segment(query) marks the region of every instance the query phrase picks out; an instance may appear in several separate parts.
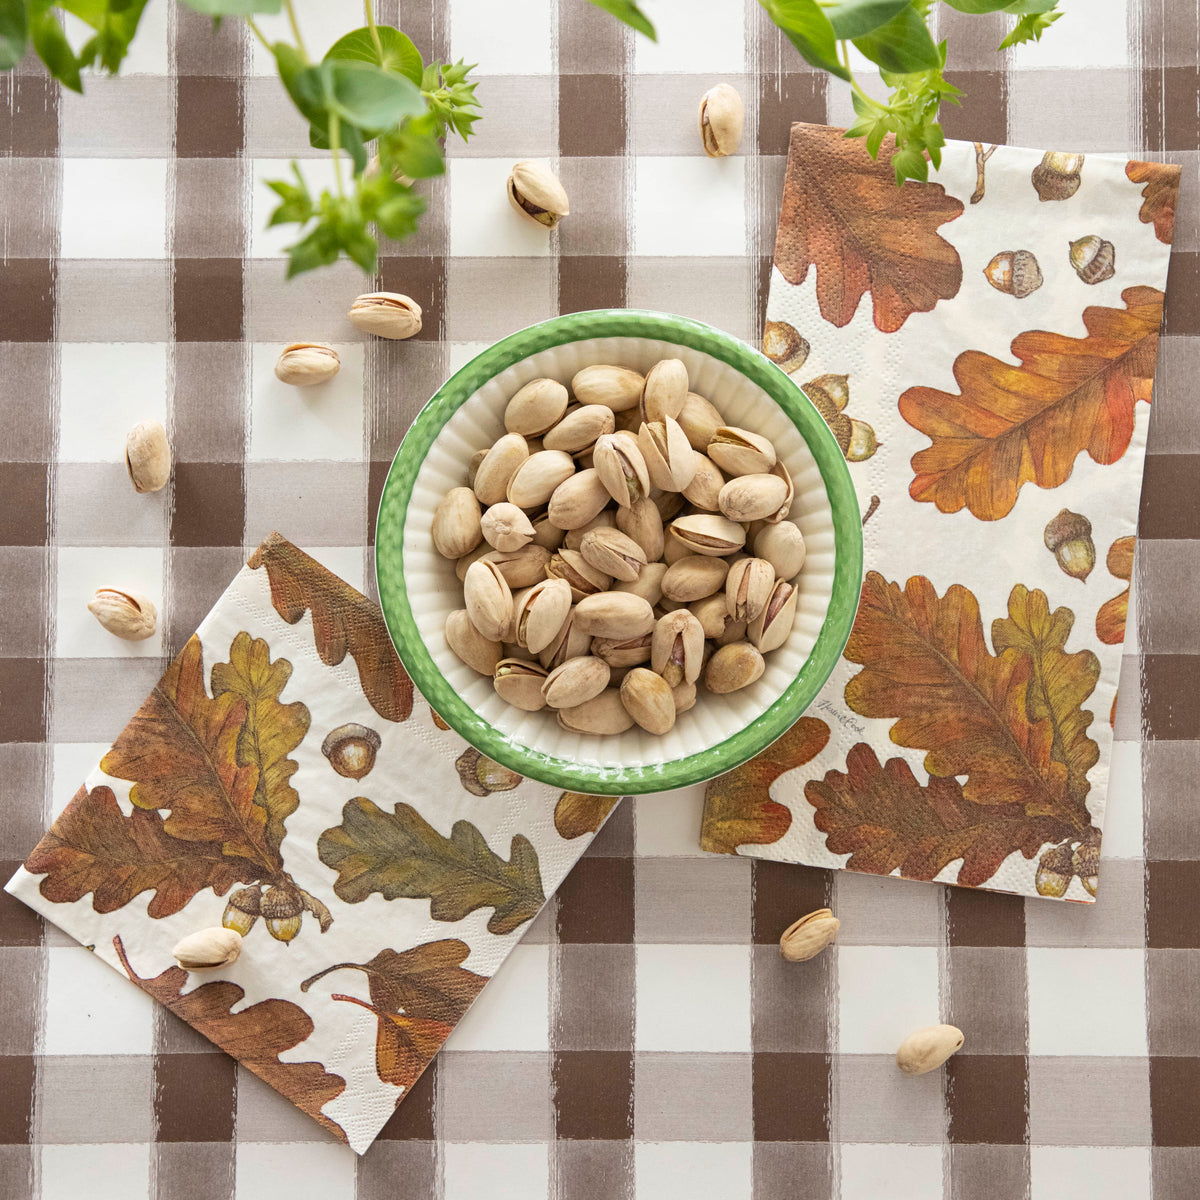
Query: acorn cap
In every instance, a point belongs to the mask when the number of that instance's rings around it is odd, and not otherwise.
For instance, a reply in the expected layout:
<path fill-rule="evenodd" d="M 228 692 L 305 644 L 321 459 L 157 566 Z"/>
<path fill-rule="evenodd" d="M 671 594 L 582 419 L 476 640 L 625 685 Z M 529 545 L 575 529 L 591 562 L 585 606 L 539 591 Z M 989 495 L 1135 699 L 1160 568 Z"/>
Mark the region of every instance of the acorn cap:
<path fill-rule="evenodd" d="M 1064 509 L 1045 526 L 1044 537 L 1046 547 L 1054 553 L 1064 543 L 1091 536 L 1092 524 L 1085 516 Z"/>

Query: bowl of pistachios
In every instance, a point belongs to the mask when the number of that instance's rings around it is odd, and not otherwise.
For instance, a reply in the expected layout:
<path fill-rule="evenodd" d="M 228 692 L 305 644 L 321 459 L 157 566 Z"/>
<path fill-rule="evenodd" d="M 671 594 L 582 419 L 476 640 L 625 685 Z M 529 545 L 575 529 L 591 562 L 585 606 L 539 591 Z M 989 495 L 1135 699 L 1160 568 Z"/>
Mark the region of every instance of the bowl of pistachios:
<path fill-rule="evenodd" d="M 849 637 L 862 581 L 862 534 L 858 505 L 842 451 L 818 410 L 778 366 L 736 338 L 690 319 L 650 311 L 608 310 L 565 315 L 520 331 L 493 345 L 454 374 L 418 415 L 395 456 L 382 492 L 375 535 L 379 599 L 396 649 L 413 682 L 440 718 L 478 750 L 519 774 L 574 792 L 617 795 L 663 791 L 705 781 L 754 756 L 791 727 L 825 684 Z"/>

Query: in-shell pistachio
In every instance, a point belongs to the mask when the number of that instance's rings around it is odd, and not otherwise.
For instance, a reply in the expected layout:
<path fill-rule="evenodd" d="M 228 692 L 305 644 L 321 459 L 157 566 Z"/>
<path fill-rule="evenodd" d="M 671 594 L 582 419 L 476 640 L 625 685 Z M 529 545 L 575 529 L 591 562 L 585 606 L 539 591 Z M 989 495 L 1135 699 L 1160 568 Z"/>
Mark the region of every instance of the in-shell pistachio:
<path fill-rule="evenodd" d="M 532 508 L 547 504 L 556 488 L 575 473 L 575 464 L 571 457 L 564 452 L 543 450 L 532 454 L 519 465 L 509 481 L 506 492 L 509 501 L 521 508 Z"/>
<path fill-rule="evenodd" d="M 701 139 L 706 155 L 711 158 L 725 157 L 736 152 L 741 140 L 744 121 L 744 107 L 739 93 L 730 85 L 722 83 L 710 89 L 701 99 L 699 107 L 699 123 Z"/>
<path fill-rule="evenodd" d="M 575 627 L 574 614 L 573 609 L 568 615 L 563 625 L 553 640 L 538 656 L 540 664 L 551 670 L 574 658 L 586 655 L 592 645 L 591 635 L 583 632 Z"/>
<path fill-rule="evenodd" d="M 481 557 L 495 564 L 511 588 L 529 587 L 546 577 L 546 569 L 552 557 L 552 552 L 544 547 L 531 543 L 515 551 L 491 550 Z M 463 581 L 469 563 L 462 576 Z"/>
<path fill-rule="evenodd" d="M 534 654 L 538 654 L 554 641 L 571 611 L 572 602 L 570 585 L 564 579 L 545 579 L 529 588 L 514 603 L 513 633 L 516 643 Z"/>
<path fill-rule="evenodd" d="M 961 1030 L 954 1026 L 946 1024 L 939 1024 L 916 1030 L 905 1038 L 896 1054 L 896 1065 L 904 1074 L 919 1075 L 927 1073 L 941 1066 L 963 1046 L 965 1038 Z"/>
<path fill-rule="evenodd" d="M 561 420 L 543 435 L 542 440 L 544 449 L 561 450 L 571 454 L 581 454 L 590 449 L 598 438 L 615 430 L 615 416 L 611 408 L 599 403 L 574 407 L 568 410 Z"/>
<path fill-rule="evenodd" d="M 646 554 L 634 540 L 615 528 L 597 528 L 585 534 L 581 542 L 580 551 L 586 561 L 594 567 L 608 574 L 614 579 L 626 582 L 635 581 L 646 564 Z"/>
<path fill-rule="evenodd" d="M 686 608 L 680 608 L 660 618 L 655 626 L 651 643 L 651 668 L 665 679 L 669 686 L 674 687 L 683 682 L 694 683 L 699 677 L 703 665 L 704 645 L 704 633 L 697 618 Z"/>
<path fill-rule="evenodd" d="M 799 529 L 793 522 L 785 520 L 775 524 L 768 525 L 755 536 L 753 546 L 755 554 L 769 562 L 773 568 L 778 579 L 792 580 L 803 568 L 806 557 L 805 542 Z"/>
<path fill-rule="evenodd" d="M 606 591 L 594 595 L 586 596 L 577 603 L 575 610 L 575 621 L 578 629 L 595 637 L 608 638 L 629 638 L 648 633 L 653 629 L 655 622 L 652 606 L 641 597 L 628 593 Z"/>
<path fill-rule="evenodd" d="M 523 160 L 514 165 L 507 181 L 506 189 L 511 205 L 524 217 L 548 229 L 554 229 L 563 217 L 569 214 L 569 202 L 564 187 L 547 163 L 537 160 Z"/>
<path fill-rule="evenodd" d="M 611 577 L 589 564 L 578 551 L 563 549 L 553 555 L 546 567 L 546 575 L 565 579 L 571 587 L 573 601 L 577 603 L 585 597 L 606 591 L 612 582 Z"/>
<path fill-rule="evenodd" d="M 361 295 L 354 300 L 348 314 L 350 321 L 358 328 L 370 334 L 388 339 L 401 340 L 411 338 L 422 329 L 422 308 L 412 297 L 392 292 L 375 292 Z"/>
<path fill-rule="evenodd" d="M 570 659 L 554 669 L 544 681 L 542 689 L 543 701 L 551 707 L 558 709 L 575 707 L 597 697 L 608 687 L 611 675 L 611 668 L 607 662 L 595 656 L 581 656 Z"/>
<path fill-rule="evenodd" d="M 699 621 L 706 639 L 715 639 L 722 636 L 731 619 L 728 614 L 726 594 L 723 590 L 689 603 L 688 608 Z M 717 559 L 707 559 L 703 561 L 724 561 Z"/>
<path fill-rule="evenodd" d="M 625 638 L 594 638 L 591 644 L 591 653 L 605 662 L 614 670 L 626 669 L 650 661 L 651 653 L 652 633 L 646 633 L 635 637 Z"/>
<path fill-rule="evenodd" d="M 745 558 L 734 564 L 730 569 L 726 585 L 727 614 L 734 620 L 748 622 L 755 619 L 764 609 L 771 596 L 775 581 L 775 572 L 770 563 L 761 558 Z"/>
<path fill-rule="evenodd" d="M 682 491 L 682 496 L 695 508 L 713 512 L 718 510 L 720 492 L 726 481 L 716 464 L 704 453 L 693 450 L 695 469 L 692 480 Z"/>
<path fill-rule="evenodd" d="M 661 675 L 642 667 L 635 667 L 626 674 L 620 685 L 620 696 L 625 709 L 638 725 L 649 733 L 660 735 L 667 733 L 674 726 L 676 717 L 674 697 L 670 686 Z"/>
<path fill-rule="evenodd" d="M 616 527 L 637 543 L 643 551 L 648 563 L 653 563 L 662 556 L 664 545 L 663 520 L 654 499 L 644 498 L 631 505 L 619 507 L 616 514 Z"/>
<path fill-rule="evenodd" d="M 595 530 L 615 528 L 615 516 L 614 511 L 610 508 L 602 511 L 585 525 L 565 532 L 563 544 L 569 549 L 576 550 L 582 552 L 582 543 L 587 534 Z"/>
<path fill-rule="evenodd" d="M 165 429 L 159 421 L 143 421 L 134 426 L 126 436 L 126 465 L 131 482 L 138 493 L 148 493 L 160 491 L 169 479 L 171 468 L 171 453 Z"/>
<path fill-rule="evenodd" d="M 680 425 L 671 416 L 663 419 L 642 423 L 638 435 L 638 443 L 646 464 L 651 483 L 656 488 L 670 492 L 681 492 L 691 483 L 697 469 L 694 453 Z"/>
<path fill-rule="evenodd" d="M 466 609 L 472 623 L 484 638 L 497 642 L 505 640 L 513 620 L 514 604 L 511 589 L 496 563 L 481 558 L 468 569 L 463 585 Z"/>
<path fill-rule="evenodd" d="M 716 431 L 706 452 L 708 456 L 727 477 L 771 472 L 775 464 L 777 456 L 771 441 L 760 435 L 741 428 L 725 426 Z"/>
<path fill-rule="evenodd" d="M 765 662 L 761 653 L 747 642 L 736 642 L 719 647 L 710 658 L 705 669 L 704 680 L 709 692 L 724 694 L 739 690 L 757 681 L 765 671 Z"/>
<path fill-rule="evenodd" d="M 697 513 L 675 519 L 670 528 L 671 535 L 691 553 L 712 556 L 725 556 L 739 551 L 745 543 L 745 531 L 740 524 L 716 513 Z"/>
<path fill-rule="evenodd" d="M 578 705 L 558 710 L 557 719 L 560 726 L 569 731 L 600 735 L 614 735 L 624 732 L 633 726 L 634 721 L 625 708 L 617 689 L 610 687 L 599 695 Z"/>
<path fill-rule="evenodd" d="M 593 461 L 601 482 L 614 500 L 621 506 L 628 506 L 647 496 L 651 488 L 647 467 L 636 438 L 626 433 L 617 432 L 598 438 L 593 451 Z"/>
<path fill-rule="evenodd" d="M 502 658 L 502 647 L 500 639 L 489 639 L 479 632 L 471 620 L 466 610 L 456 610 L 447 617 L 444 632 L 447 644 L 453 653 L 471 669 L 484 676 L 492 676 L 496 666 Z"/>
<path fill-rule="evenodd" d="M 712 595 L 725 586 L 729 565 L 724 558 L 693 554 L 689 554 L 667 567 L 662 582 L 662 594 L 668 599 L 685 605 Z"/>
<path fill-rule="evenodd" d="M 326 382 L 334 377 L 340 369 L 340 359 L 336 350 L 327 344 L 308 342 L 291 343 L 283 349 L 275 365 L 274 373 L 281 382 L 298 387 L 314 386 Z"/>
<path fill-rule="evenodd" d="M 573 377 L 571 387 L 576 400 L 585 405 L 602 405 L 617 413 L 634 408 L 639 404 L 645 381 L 639 372 L 626 368 L 608 365 L 595 365 L 583 368 Z"/>
<path fill-rule="evenodd" d="M 640 596 L 653 606 L 657 605 L 662 597 L 662 582 L 668 569 L 667 563 L 653 562 L 642 567 L 636 579 L 629 581 L 622 581 L 614 583 L 612 590 L 631 593 Z"/>
<path fill-rule="evenodd" d="M 490 448 L 476 470 L 473 486 L 476 495 L 481 503 L 488 506 L 506 499 L 508 485 L 518 469 L 529 458 L 529 448 L 525 438 L 519 434 L 511 433 L 503 436 Z"/>
<path fill-rule="evenodd" d="M 96 591 L 88 604 L 88 609 L 102 626 L 109 632 L 123 639 L 133 641 L 145 640 L 153 635 L 157 626 L 157 613 L 154 604 L 145 596 L 115 589 L 103 588 Z"/>
<path fill-rule="evenodd" d="M 501 502 L 490 506 L 482 515 L 480 528 L 484 539 L 494 548 L 501 551 L 514 551 L 532 542 L 534 534 L 533 524 L 522 509 L 509 502 Z M 464 488 L 455 491 L 468 491 Z"/>
<path fill-rule="evenodd" d="M 444 557 L 457 560 L 469 554 L 478 547 L 483 538 L 481 523 L 481 508 L 477 497 L 471 488 L 457 487 L 449 490 L 435 508 L 432 523 L 432 536 L 436 551 Z"/>
<path fill-rule="evenodd" d="M 674 358 L 662 360 L 654 365 L 646 375 L 641 401 L 641 418 L 643 422 L 661 422 L 668 418 L 676 418 L 681 411 L 689 390 L 689 382 L 686 368 L 681 359 Z"/>
<path fill-rule="evenodd" d="M 542 693 L 542 686 L 547 676 L 547 671 L 537 663 L 515 658 L 505 658 L 498 663 L 493 674 L 493 685 L 496 692 L 506 703 L 525 711 L 538 711 L 545 707 L 546 701 Z"/>
<path fill-rule="evenodd" d="M 172 954 L 179 966 L 187 970 L 209 970 L 232 964 L 238 960 L 242 945 L 242 936 L 235 930 L 219 926 L 198 931 L 183 938 L 172 948 Z"/>
<path fill-rule="evenodd" d="M 789 637 L 794 621 L 798 598 L 798 593 L 794 585 L 784 580 L 780 580 L 775 583 L 764 609 L 748 624 L 747 633 L 749 640 L 763 654 L 779 648 Z"/>
<path fill-rule="evenodd" d="M 594 468 L 588 468 L 577 472 L 562 481 L 549 497 L 548 514 L 550 522 L 560 529 L 569 531 L 584 527 L 596 518 L 610 501 L 611 497 Z"/>
<path fill-rule="evenodd" d="M 840 922 L 828 908 L 822 908 L 803 916 L 785 930 L 780 939 L 780 953 L 785 960 L 795 962 L 806 961 L 814 957 L 835 941 L 840 927 Z"/>
<path fill-rule="evenodd" d="M 531 381 L 518 390 L 509 401 L 505 409 L 504 418 L 507 431 L 529 437 L 538 437 L 548 432 L 561 420 L 567 409 L 569 397 L 566 387 L 555 379 L 539 378 Z"/>
<path fill-rule="evenodd" d="M 737 475 L 723 486 L 718 496 L 718 508 L 724 516 L 737 523 L 747 523 L 773 517 L 786 502 L 790 481 L 772 473 Z"/>
<path fill-rule="evenodd" d="M 724 417 L 705 397 L 690 391 L 685 398 L 683 407 L 676 418 L 693 449 L 702 452 L 706 450 L 717 430 L 726 424 Z"/>

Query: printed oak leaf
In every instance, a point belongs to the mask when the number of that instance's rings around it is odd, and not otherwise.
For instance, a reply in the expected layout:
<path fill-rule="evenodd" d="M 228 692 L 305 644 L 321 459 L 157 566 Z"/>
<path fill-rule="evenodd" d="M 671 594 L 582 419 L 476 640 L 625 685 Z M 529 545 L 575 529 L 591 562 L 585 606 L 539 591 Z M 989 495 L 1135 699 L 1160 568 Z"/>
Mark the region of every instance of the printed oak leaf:
<path fill-rule="evenodd" d="M 1153 223 L 1158 241 L 1168 244 L 1172 243 L 1181 172 L 1179 165 L 1151 162 L 1129 161 L 1124 168 L 1129 180 L 1136 184 L 1145 184 L 1142 194 L 1143 201 L 1139 214 L 1140 221 L 1146 224 Z"/>
<path fill-rule="evenodd" d="M 957 779 L 932 776 L 923 788 L 904 759 L 892 758 L 882 767 L 871 746 L 861 742 L 847 751 L 847 772 L 829 771 L 824 779 L 807 782 L 804 796 L 816 808 L 815 825 L 827 835 L 826 846 L 834 854 L 849 854 L 847 869 L 884 875 L 898 870 L 907 879 L 930 880 L 957 859 L 963 859 L 956 881 L 963 886 L 979 886 L 991 878 L 1014 849 L 1032 859 L 1045 843 L 1061 836 L 1061 824 L 1053 817 L 1027 815 L 1020 804 L 975 804 L 967 798 Z"/>
<path fill-rule="evenodd" d="M 209 982 L 184 993 L 190 973 L 175 965 L 154 978 L 140 978 L 131 966 L 120 938 L 113 938 L 114 949 L 131 982 L 245 1066 L 341 1140 L 348 1141 L 342 1127 L 321 1112 L 322 1108 L 345 1090 L 345 1080 L 326 1071 L 320 1062 L 282 1062 L 278 1056 L 305 1041 L 314 1031 L 314 1023 L 305 1010 L 285 999 L 274 998 L 262 1001 L 235 1012 L 230 1011 L 246 996 L 243 987 L 228 981 Z"/>
<path fill-rule="evenodd" d="M 1100 641 L 1106 644 L 1120 644 L 1124 641 L 1130 591 L 1127 585 L 1123 591 L 1103 604 L 1096 615 L 1096 633 Z M 1106 566 L 1112 576 L 1127 583 L 1131 580 L 1136 539 L 1130 535 L 1113 541 L 1106 557 Z"/>
<path fill-rule="evenodd" d="M 333 971 L 350 969 L 364 972 L 368 976 L 369 1003 L 353 996 L 334 993 L 332 999 L 360 1005 L 377 1016 L 376 1069 L 380 1080 L 407 1089 L 411 1087 L 489 979 L 461 967 L 470 952 L 467 944 L 457 939 L 448 939 L 426 944 L 401 952 L 386 948 L 365 964 L 348 962 L 331 965 L 300 984 L 305 993 L 316 982 Z"/>
<path fill-rule="evenodd" d="M 273 532 L 248 560 L 250 568 L 266 567 L 273 606 L 281 618 L 289 624 L 297 624 L 307 611 L 311 611 L 315 645 L 322 662 L 329 666 L 340 665 L 349 651 L 356 664 L 362 689 L 374 709 L 385 719 L 399 723 L 410 718 L 413 702 L 413 684 L 398 659 L 379 607 L 278 534 Z"/>
<path fill-rule="evenodd" d="M 874 323 L 885 334 L 898 330 L 912 313 L 931 311 L 938 302 L 956 296 L 962 283 L 962 264 L 956 249 L 936 232 L 939 226 L 960 216 L 964 206 L 940 185 L 910 180 L 897 188 L 891 162 L 894 142 L 890 135 L 875 161 L 858 141 L 844 139 L 838 130 L 794 125 L 774 262 L 789 284 L 798 285 L 806 279 L 810 268 L 816 268 L 816 294 L 821 315 L 839 328 L 849 324 L 865 292 L 872 292 Z"/>
<path fill-rule="evenodd" d="M 54 903 L 73 903 L 91 892 L 94 911 L 109 914 L 126 905 L 145 890 L 155 892 L 146 909 L 151 918 L 167 917 L 179 911 L 198 893 L 207 888 L 222 896 L 231 886 L 257 878 L 253 864 L 224 856 L 219 842 L 180 841 L 166 833 L 162 816 L 158 811 L 138 809 L 128 816 L 121 811 L 111 788 L 101 785 L 90 791 L 82 787 L 23 865 L 32 874 L 45 874 L 38 887 L 43 897 Z"/>
<path fill-rule="evenodd" d="M 1062 606 L 1051 612 L 1045 593 L 1018 585 L 1013 588 L 1008 601 L 1009 616 L 992 622 L 992 642 L 997 655 L 1011 649 L 1029 658 L 1032 668 L 1026 696 L 1026 709 L 1030 722 L 1048 720 L 1052 731 L 1051 757 L 1067 766 L 1067 796 L 1081 805 L 1089 790 L 1087 774 L 1099 759 L 1099 746 L 1087 733 L 1095 715 L 1082 707 L 1099 680 L 1100 664 L 1095 654 L 1085 649 L 1069 654 L 1064 649 L 1074 623 L 1074 613 Z"/>
<path fill-rule="evenodd" d="M 494 908 L 486 927 L 492 934 L 505 935 L 534 917 L 545 901 L 537 854 L 531 843 L 521 834 L 513 835 L 509 861 L 494 853 L 476 827 L 463 819 L 454 823 L 449 838 L 443 837 L 408 804 L 398 803 L 389 815 L 367 798 L 355 797 L 344 805 L 341 824 L 321 834 L 317 851 L 322 862 L 339 873 L 333 890 L 344 903 L 359 903 L 375 892 L 387 899 L 410 898 L 431 900 L 430 914 L 435 920 L 458 921 L 479 908 Z"/>
<path fill-rule="evenodd" d="M 941 512 L 959 512 L 965 505 L 979 520 L 999 520 L 1011 511 L 1021 487 L 1030 481 L 1043 488 L 1057 488 L 1070 477 L 1076 457 L 1085 450 L 1098 465 L 1118 462 L 1130 444 L 1137 402 L 1150 402 L 1164 294 L 1154 288 L 1137 286 L 1122 292 L 1125 309 L 1091 306 L 1082 313 L 1088 336 L 1082 339 L 1045 331 L 1026 331 L 1012 340 L 1011 353 L 1021 364 L 1016 366 L 972 349 L 959 355 L 953 367 L 960 395 L 924 386 L 911 387 L 900 396 L 899 409 L 906 422 L 930 438 L 931 446 L 914 454 L 911 463 L 915 476 L 909 488 L 913 500 L 935 503 Z"/>
<path fill-rule="evenodd" d="M 598 831 L 621 797 L 592 795 L 569 792 L 563 792 L 555 806 L 554 819 L 555 827 L 560 836 L 568 840 Z"/>
<path fill-rule="evenodd" d="M 790 770 L 811 761 L 827 744 L 831 732 L 825 722 L 814 718 L 803 717 L 779 739 L 759 755 L 709 782 L 706 789 L 700 848 L 711 853 L 737 854 L 740 845 L 776 843 L 786 834 L 792 823 L 792 814 L 788 808 L 770 798 L 770 788 L 775 781 Z"/>

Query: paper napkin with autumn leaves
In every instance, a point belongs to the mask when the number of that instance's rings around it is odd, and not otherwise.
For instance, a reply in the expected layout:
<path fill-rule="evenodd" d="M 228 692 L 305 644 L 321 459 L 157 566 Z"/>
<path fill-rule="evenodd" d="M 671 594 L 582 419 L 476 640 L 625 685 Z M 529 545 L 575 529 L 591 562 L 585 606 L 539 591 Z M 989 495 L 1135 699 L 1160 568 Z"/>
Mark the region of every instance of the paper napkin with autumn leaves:
<path fill-rule="evenodd" d="M 530 782 L 483 757 L 445 727 L 414 690 L 395 654 L 378 607 L 278 535 L 271 535 L 242 570 L 7 888 L 79 941 L 361 1153 L 365 1150 L 582 852 L 616 800 L 567 794 Z M 223 924 L 244 934 L 238 961 L 214 971 L 189 972 L 175 965 L 170 951 L 184 935 Z"/>
<path fill-rule="evenodd" d="M 1180 172 L 1172 165 L 952 142 L 928 181 L 895 186 L 887 145 L 873 162 L 861 141 L 824 127 L 795 125 L 792 132 L 763 348 L 802 387 L 830 425 L 849 461 L 864 521 L 864 587 L 845 655 L 807 715 L 774 747 L 707 787 L 702 842 L 707 850 L 1083 901 L 1094 898 L 1113 747 L 1113 723 L 1152 387 Z"/>

